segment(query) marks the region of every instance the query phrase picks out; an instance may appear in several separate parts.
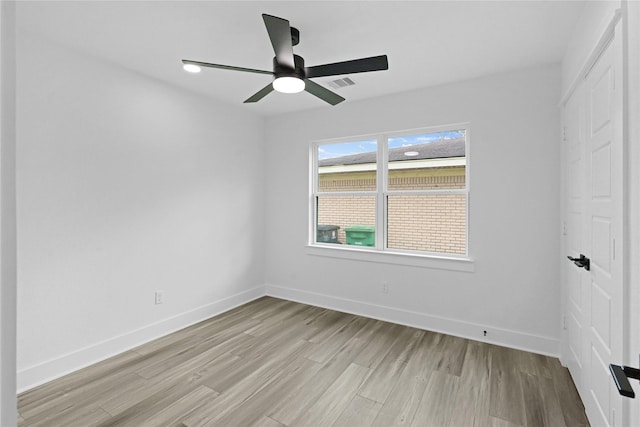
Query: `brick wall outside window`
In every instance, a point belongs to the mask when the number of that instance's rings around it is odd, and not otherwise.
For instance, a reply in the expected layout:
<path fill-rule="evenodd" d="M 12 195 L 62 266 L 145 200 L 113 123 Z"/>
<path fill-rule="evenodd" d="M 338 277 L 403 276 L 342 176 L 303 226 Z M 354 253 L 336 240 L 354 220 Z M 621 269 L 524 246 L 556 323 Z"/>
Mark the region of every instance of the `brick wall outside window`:
<path fill-rule="evenodd" d="M 466 196 L 461 194 L 437 195 L 389 196 L 388 203 L 388 248 L 459 254 L 466 254 Z"/>
<path fill-rule="evenodd" d="M 388 244 L 389 248 L 457 254 L 466 254 L 466 196 L 462 194 L 435 194 L 417 195 L 390 195 L 388 205 Z M 356 225 L 375 225 L 375 195 L 334 196 L 327 195 L 318 197 L 318 225 L 339 225 L 338 238 L 339 243 L 346 243 L 345 227 Z M 465 167 L 444 167 L 440 168 L 417 169 L 389 171 L 389 190 L 460 189 L 465 188 Z M 361 172 L 319 174 L 319 188 L 320 192 L 351 191 L 376 191 L 375 171 Z"/>

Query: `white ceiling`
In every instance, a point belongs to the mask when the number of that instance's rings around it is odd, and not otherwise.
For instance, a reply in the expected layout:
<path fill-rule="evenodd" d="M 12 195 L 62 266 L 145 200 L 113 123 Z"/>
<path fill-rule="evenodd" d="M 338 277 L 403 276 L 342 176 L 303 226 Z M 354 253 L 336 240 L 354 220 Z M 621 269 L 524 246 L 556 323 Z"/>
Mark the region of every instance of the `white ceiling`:
<path fill-rule="evenodd" d="M 34 33 L 70 47 L 181 87 L 263 115 L 272 115 L 311 108 L 337 108 L 352 101 L 560 61 L 571 33 L 584 5 L 584 1 L 315 1 L 245 1 L 67 2 L 48 1 L 44 2 L 20 2 L 18 8 L 19 30 Z M 256 104 L 241 104 L 245 99 L 269 83 L 270 76 L 206 68 L 197 76 L 183 71 L 180 62 L 182 58 L 244 67 L 270 70 L 274 54 L 261 17 L 262 12 L 288 19 L 300 32 L 300 43 L 293 51 L 304 57 L 307 66 L 384 54 L 389 57 L 389 71 L 351 75 L 357 86 L 335 90 L 348 100 L 333 107 L 307 93 L 288 95 L 274 92 Z M 319 84 L 337 78 L 316 78 Z"/>

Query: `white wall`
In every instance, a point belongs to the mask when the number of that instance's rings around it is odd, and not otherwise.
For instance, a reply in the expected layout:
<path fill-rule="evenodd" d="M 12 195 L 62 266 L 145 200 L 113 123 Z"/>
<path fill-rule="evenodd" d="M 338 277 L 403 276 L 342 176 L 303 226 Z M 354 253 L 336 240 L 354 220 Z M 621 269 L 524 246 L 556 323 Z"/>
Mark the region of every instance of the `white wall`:
<path fill-rule="evenodd" d="M 0 426 L 16 426 L 16 354 L 15 350 L 16 338 L 16 189 L 15 171 L 16 129 L 15 104 L 15 40 L 15 2 L 3 1 L 0 5 L 0 163 L 0 335 Z"/>
<path fill-rule="evenodd" d="M 264 120 L 235 107 L 222 105 L 116 66 L 80 55 L 24 33 L 18 33 L 18 233 L 18 390 L 24 389 L 245 302 L 263 294 L 263 193 L 264 171 L 263 144 Z M 164 290 L 165 304 L 154 305 L 154 290 Z"/>
<path fill-rule="evenodd" d="M 269 294 L 479 339 L 485 329 L 489 331 L 487 340 L 549 354 L 557 354 L 560 334 L 559 239 L 559 120 L 560 70 L 558 66 L 546 66 L 442 86 L 268 119 L 266 133 L 267 197 L 266 276 Z M 308 254 L 305 248 L 308 233 L 309 143 L 313 140 L 460 122 L 471 122 L 470 159 L 470 252 L 475 261 L 475 272 L 470 273 L 330 258 Z M 389 293 L 384 296 L 380 291 L 382 281 L 390 282 Z"/>

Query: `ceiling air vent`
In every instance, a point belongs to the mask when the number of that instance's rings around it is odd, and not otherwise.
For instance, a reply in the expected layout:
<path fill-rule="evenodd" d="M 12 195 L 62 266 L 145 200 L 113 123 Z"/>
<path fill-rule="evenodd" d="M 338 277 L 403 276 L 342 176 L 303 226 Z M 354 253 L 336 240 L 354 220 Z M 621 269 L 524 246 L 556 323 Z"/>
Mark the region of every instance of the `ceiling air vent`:
<path fill-rule="evenodd" d="M 333 89 L 339 89 L 344 87 L 356 85 L 354 81 L 347 77 L 346 78 L 342 78 L 326 82 L 327 85 Z"/>

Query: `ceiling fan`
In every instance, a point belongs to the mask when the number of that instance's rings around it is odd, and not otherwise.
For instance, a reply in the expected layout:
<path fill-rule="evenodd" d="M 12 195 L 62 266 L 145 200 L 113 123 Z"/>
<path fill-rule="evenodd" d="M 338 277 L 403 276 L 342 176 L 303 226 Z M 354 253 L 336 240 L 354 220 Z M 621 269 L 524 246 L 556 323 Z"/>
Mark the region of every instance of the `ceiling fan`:
<path fill-rule="evenodd" d="M 305 67 L 303 57 L 293 54 L 293 47 L 299 43 L 299 31 L 295 28 L 291 27 L 288 20 L 270 15 L 264 14 L 262 16 L 275 53 L 273 61 L 273 71 L 261 70 L 182 59 L 184 70 L 192 72 L 199 72 L 201 67 L 205 67 L 273 75 L 275 80 L 243 102 L 248 103 L 253 103 L 258 101 L 274 90 L 285 93 L 297 93 L 304 90 L 334 106 L 346 99 L 309 79 L 313 78 L 374 71 L 387 70 L 388 66 L 387 56 L 383 55 L 340 62 L 309 67 Z"/>

